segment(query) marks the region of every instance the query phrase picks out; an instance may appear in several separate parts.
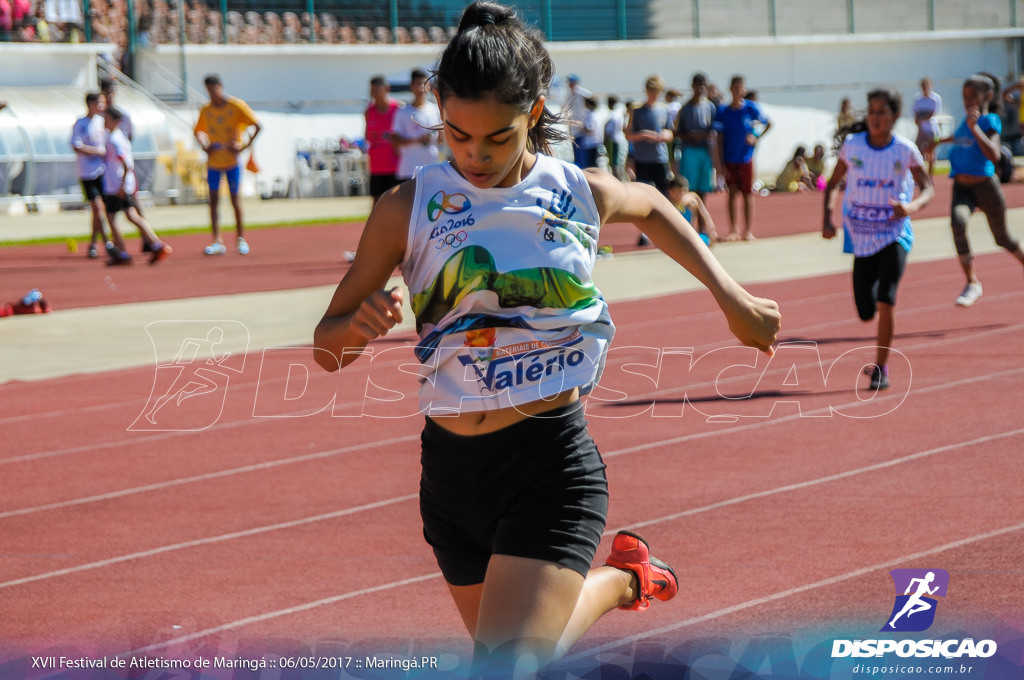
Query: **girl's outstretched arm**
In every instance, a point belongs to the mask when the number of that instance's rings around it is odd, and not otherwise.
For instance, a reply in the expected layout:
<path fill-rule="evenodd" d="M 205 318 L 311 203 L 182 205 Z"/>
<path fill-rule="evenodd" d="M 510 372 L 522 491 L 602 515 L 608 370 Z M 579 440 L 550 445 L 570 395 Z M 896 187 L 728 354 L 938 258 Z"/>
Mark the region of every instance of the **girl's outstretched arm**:
<path fill-rule="evenodd" d="M 384 335 L 403 319 L 401 289 L 384 290 L 384 286 L 404 257 L 415 187 L 413 182 L 406 182 L 383 196 L 374 207 L 361 236 L 353 263 L 340 282 L 324 315 L 314 331 L 314 358 L 325 370 L 333 371 L 352 363 L 370 340 Z"/>
<path fill-rule="evenodd" d="M 623 183 L 606 173 L 599 171 L 587 171 L 587 178 L 596 201 L 603 222 L 629 222 L 634 224 L 664 252 L 699 280 L 709 290 L 724 313 L 731 331 L 742 343 L 772 354 L 781 321 L 778 305 L 775 301 L 751 295 L 730 276 L 700 239 L 696 232 L 667 199 L 653 187 L 640 183 Z"/>

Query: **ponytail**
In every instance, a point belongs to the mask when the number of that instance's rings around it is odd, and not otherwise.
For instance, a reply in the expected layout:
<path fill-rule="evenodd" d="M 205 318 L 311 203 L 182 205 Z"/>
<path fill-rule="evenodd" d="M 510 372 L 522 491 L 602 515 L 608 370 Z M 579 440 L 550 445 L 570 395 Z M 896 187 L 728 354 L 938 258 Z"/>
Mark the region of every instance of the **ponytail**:
<path fill-rule="evenodd" d="M 868 129 L 866 117 L 861 117 L 837 129 L 834 135 L 833 140 L 832 150 L 835 154 L 841 148 L 846 138 L 850 135 L 862 132 L 866 132 Z"/>

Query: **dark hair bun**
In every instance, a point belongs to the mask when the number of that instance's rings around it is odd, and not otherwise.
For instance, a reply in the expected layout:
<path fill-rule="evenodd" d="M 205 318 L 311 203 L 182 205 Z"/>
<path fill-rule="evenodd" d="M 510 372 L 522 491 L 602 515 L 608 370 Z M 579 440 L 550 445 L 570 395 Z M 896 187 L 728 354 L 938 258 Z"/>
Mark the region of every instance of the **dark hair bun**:
<path fill-rule="evenodd" d="M 504 23 L 513 16 L 507 8 L 492 2 L 475 2 L 466 8 L 463 14 L 458 28 L 459 32 L 488 25 L 499 25 Z"/>

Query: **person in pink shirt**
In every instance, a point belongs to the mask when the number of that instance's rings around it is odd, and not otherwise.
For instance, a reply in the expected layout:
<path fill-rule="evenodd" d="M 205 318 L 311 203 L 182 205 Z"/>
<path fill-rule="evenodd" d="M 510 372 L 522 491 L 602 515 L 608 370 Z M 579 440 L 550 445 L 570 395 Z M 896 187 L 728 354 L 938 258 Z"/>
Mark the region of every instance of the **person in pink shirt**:
<path fill-rule="evenodd" d="M 0 33 L 9 34 L 13 29 L 13 16 L 11 3 L 7 0 L 0 0 Z"/>
<path fill-rule="evenodd" d="M 25 20 L 29 16 L 33 13 L 32 5 L 28 0 L 12 0 L 11 5 L 13 16 L 13 25 L 18 28 Z"/>
<path fill-rule="evenodd" d="M 368 156 L 370 175 L 370 194 L 374 203 L 386 192 L 400 182 L 396 176 L 399 163 L 399 155 L 392 141 L 392 129 L 396 112 L 402 104 L 390 97 L 390 88 L 385 76 L 373 76 L 370 83 L 371 102 L 365 112 L 366 129 L 365 136 L 368 147 Z"/>

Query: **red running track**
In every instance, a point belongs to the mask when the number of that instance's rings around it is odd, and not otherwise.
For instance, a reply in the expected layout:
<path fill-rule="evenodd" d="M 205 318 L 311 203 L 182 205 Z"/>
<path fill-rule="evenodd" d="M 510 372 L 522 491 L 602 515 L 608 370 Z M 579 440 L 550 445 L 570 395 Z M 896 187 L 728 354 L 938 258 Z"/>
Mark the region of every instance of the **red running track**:
<path fill-rule="evenodd" d="M 987 294 L 970 310 L 951 305 L 963 282 L 953 260 L 910 265 L 901 289 L 896 346 L 906 361 L 893 361 L 892 389 L 871 398 L 859 369 L 873 357 L 874 325 L 856 321 L 847 274 L 758 285 L 753 291 L 780 300 L 784 315 L 783 344 L 773 360 L 734 345 L 708 294 L 699 292 L 612 305 L 619 331 L 602 385 L 587 404 L 592 431 L 607 461 L 612 495 L 608 534 L 623 526 L 641 529 L 681 576 L 681 596 L 642 614 L 613 612 L 600 621 L 574 653 L 611 655 L 649 645 L 683 645 L 717 636 L 752 637 L 811 630 L 823 640 L 838 627 L 874 638 L 893 604 L 892 568 L 943 568 L 952 581 L 931 636 L 992 628 L 1024 631 L 1024 479 L 1021 383 L 1024 378 L 1024 283 L 1019 265 L 1002 253 L 979 257 Z M 153 367 L 2 385 L 4 447 L 0 459 L 0 648 L 18 678 L 31 654 L 65 651 L 166 655 L 350 653 L 361 645 L 393 654 L 449 647 L 463 662 L 470 652 L 466 636 L 420 532 L 417 504 L 419 418 L 408 416 L 415 386 L 396 369 L 413 358 L 392 353 L 329 376 L 311 367 L 307 392 L 282 369 L 291 360 L 313 365 L 306 349 L 285 355 L 254 355 L 215 392 L 165 406 L 156 419 L 165 429 L 184 422 L 199 431 L 130 431 L 146 407 L 156 372 Z M 364 398 L 369 378 L 399 390 L 405 398 L 387 405 Z M 411 343 L 402 335 L 382 347 Z"/>

